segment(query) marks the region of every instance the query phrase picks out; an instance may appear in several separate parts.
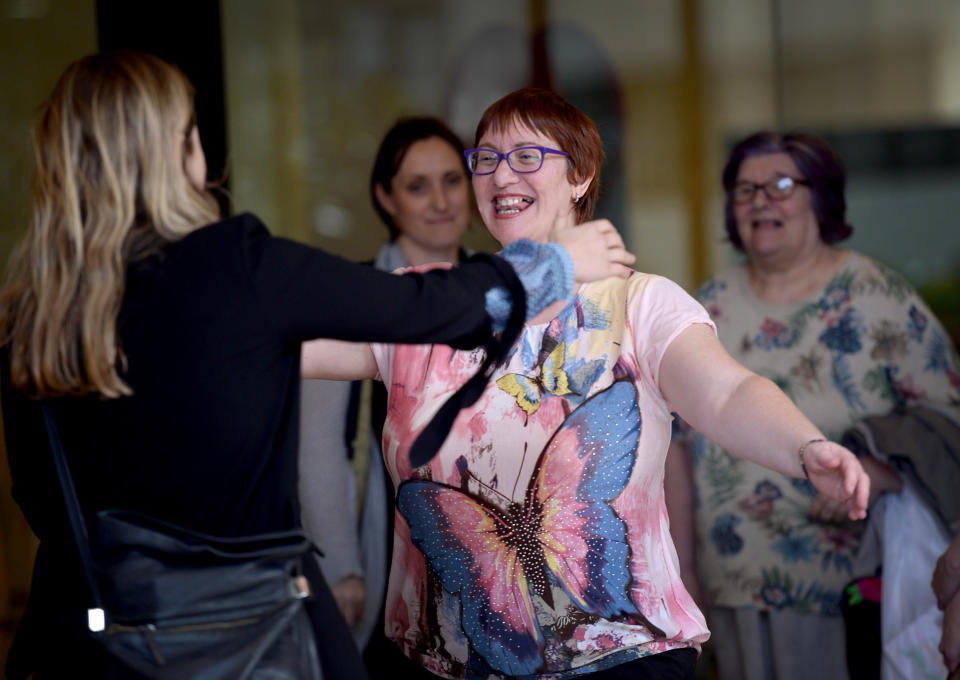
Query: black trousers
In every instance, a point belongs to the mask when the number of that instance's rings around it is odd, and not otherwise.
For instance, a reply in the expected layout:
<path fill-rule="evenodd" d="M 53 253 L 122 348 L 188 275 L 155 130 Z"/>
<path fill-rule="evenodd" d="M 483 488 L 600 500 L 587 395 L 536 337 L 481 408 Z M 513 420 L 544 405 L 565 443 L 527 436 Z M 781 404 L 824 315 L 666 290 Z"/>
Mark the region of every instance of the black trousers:
<path fill-rule="evenodd" d="M 693 680 L 698 656 L 696 650 L 691 648 L 682 648 L 656 654 L 612 667 L 593 673 L 577 676 L 577 680 Z M 391 640 L 388 646 L 378 646 L 375 654 L 365 654 L 370 674 L 371 680 L 385 680 L 397 678 L 408 680 L 438 680 L 438 676 L 426 670 L 405 656 Z"/>

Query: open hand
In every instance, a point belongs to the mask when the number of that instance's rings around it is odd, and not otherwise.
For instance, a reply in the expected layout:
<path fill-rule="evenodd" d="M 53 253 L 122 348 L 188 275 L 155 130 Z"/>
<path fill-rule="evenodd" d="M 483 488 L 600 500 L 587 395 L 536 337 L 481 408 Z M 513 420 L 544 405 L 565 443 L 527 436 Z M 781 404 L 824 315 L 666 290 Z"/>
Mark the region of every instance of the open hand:
<path fill-rule="evenodd" d="M 858 459 L 870 481 L 868 500 L 868 507 L 872 507 L 880 495 L 889 492 L 898 492 L 903 488 L 903 484 L 897 472 L 888 465 L 869 455 Z M 825 522 L 841 522 L 847 519 L 848 511 L 847 505 L 819 492 L 811 504 L 808 515 L 813 519 Z"/>
<path fill-rule="evenodd" d="M 819 492 L 826 497 L 822 502 L 825 506 L 828 498 L 846 510 L 846 517 L 852 520 L 865 519 L 870 489 L 870 479 L 860 462 L 852 452 L 837 443 L 826 441 L 808 444 L 804 453 L 804 461 L 810 480 Z M 827 510 L 832 518 L 840 513 L 834 506 Z"/>
<path fill-rule="evenodd" d="M 960 593 L 960 531 L 947 549 L 940 557 L 937 562 L 932 579 L 932 587 L 937 598 L 937 602 L 940 609 L 945 609 L 950 601 Z"/>
<path fill-rule="evenodd" d="M 944 663 L 950 672 L 949 680 L 957 680 L 960 676 L 960 594 L 955 594 L 944 609 L 944 619 L 941 639 L 939 645 L 939 650 L 942 655 Z"/>
<path fill-rule="evenodd" d="M 575 278 L 578 283 L 590 282 L 616 276 L 627 278 L 633 270 L 628 267 L 636 261 L 635 256 L 626 250 L 622 238 L 609 220 L 601 219 L 575 225 L 572 211 L 556 216 L 549 238 L 565 248 L 573 260 L 575 267 Z"/>
<path fill-rule="evenodd" d="M 938 560 L 932 578 L 932 587 L 937 599 L 938 607 L 944 611 L 942 634 L 939 646 L 945 664 L 950 673 L 948 680 L 960 680 L 960 532 L 958 532 L 951 544 Z"/>

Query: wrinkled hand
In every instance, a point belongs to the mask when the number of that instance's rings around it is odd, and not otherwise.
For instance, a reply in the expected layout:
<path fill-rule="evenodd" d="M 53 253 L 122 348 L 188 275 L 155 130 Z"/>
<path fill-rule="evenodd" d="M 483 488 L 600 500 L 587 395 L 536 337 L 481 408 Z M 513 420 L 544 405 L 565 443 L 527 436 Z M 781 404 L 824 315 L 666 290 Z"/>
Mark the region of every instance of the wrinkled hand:
<path fill-rule="evenodd" d="M 957 680 L 960 676 L 960 594 L 955 594 L 944 610 L 943 630 L 939 646 L 944 662 L 950 673 L 949 680 Z"/>
<path fill-rule="evenodd" d="M 575 267 L 575 278 L 578 283 L 584 283 L 616 276 L 627 278 L 632 271 L 629 267 L 637 258 L 626 250 L 621 236 L 608 220 L 602 219 L 575 225 L 572 212 L 556 216 L 550 235 L 550 240 L 564 247 L 573 259 Z"/>
<path fill-rule="evenodd" d="M 339 609 L 349 627 L 364 619 L 365 605 L 365 588 L 363 579 L 357 576 L 348 576 L 330 588 Z"/>
<path fill-rule="evenodd" d="M 949 680 L 960 680 L 960 531 L 947 549 L 938 559 L 932 578 L 932 587 L 937 599 L 938 607 L 944 611 L 943 631 L 939 647 L 944 659 L 945 664 L 951 673 Z"/>
<path fill-rule="evenodd" d="M 944 609 L 954 596 L 960 593 L 960 531 L 951 544 L 938 560 L 932 578 L 932 587 L 937 598 L 938 608 Z"/>
<path fill-rule="evenodd" d="M 805 465 L 811 481 L 820 494 L 826 497 L 823 503 L 830 499 L 846 510 L 846 517 L 852 520 L 863 519 L 866 515 L 870 489 L 870 479 L 856 456 L 846 448 L 833 442 L 826 441 L 813 443 L 807 446 L 804 453 Z M 835 514 L 835 510 L 831 508 L 829 512 Z"/>

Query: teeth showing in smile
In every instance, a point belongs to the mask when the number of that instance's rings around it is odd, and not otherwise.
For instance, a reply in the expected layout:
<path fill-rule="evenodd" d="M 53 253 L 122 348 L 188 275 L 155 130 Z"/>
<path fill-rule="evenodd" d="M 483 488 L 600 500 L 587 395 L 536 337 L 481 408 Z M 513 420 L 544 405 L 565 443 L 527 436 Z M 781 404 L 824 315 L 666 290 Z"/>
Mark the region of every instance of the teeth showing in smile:
<path fill-rule="evenodd" d="M 510 215 L 519 213 L 529 205 L 533 203 L 533 199 L 522 197 L 504 197 L 494 199 L 494 207 L 498 215 Z"/>

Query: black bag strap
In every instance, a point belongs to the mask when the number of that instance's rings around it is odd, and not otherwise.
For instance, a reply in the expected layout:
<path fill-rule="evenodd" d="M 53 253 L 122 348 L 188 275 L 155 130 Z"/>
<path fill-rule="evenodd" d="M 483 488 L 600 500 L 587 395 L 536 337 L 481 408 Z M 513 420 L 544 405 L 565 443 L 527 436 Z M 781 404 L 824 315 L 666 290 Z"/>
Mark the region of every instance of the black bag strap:
<path fill-rule="evenodd" d="M 86 526 L 57 428 L 48 402 L 42 401 L 40 405 L 49 442 L 75 544 L 83 566 L 92 600 L 92 606 L 88 611 L 88 620 L 91 630 L 102 630 L 103 620 L 103 611 L 101 595 L 94 573 L 93 560 Z M 99 622 L 93 619 L 99 616 Z"/>
<path fill-rule="evenodd" d="M 485 258 L 500 265 L 504 280 L 503 284 L 507 289 L 513 302 L 511 312 L 503 332 L 496 336 L 491 336 L 484 345 L 485 358 L 479 370 L 445 402 L 413 443 L 409 453 L 410 464 L 414 468 L 426 465 L 436 454 L 444 442 L 460 410 L 472 406 L 482 395 L 495 369 L 505 361 L 512 347 L 522 333 L 526 318 L 526 292 L 511 265 L 488 254 Z"/>

